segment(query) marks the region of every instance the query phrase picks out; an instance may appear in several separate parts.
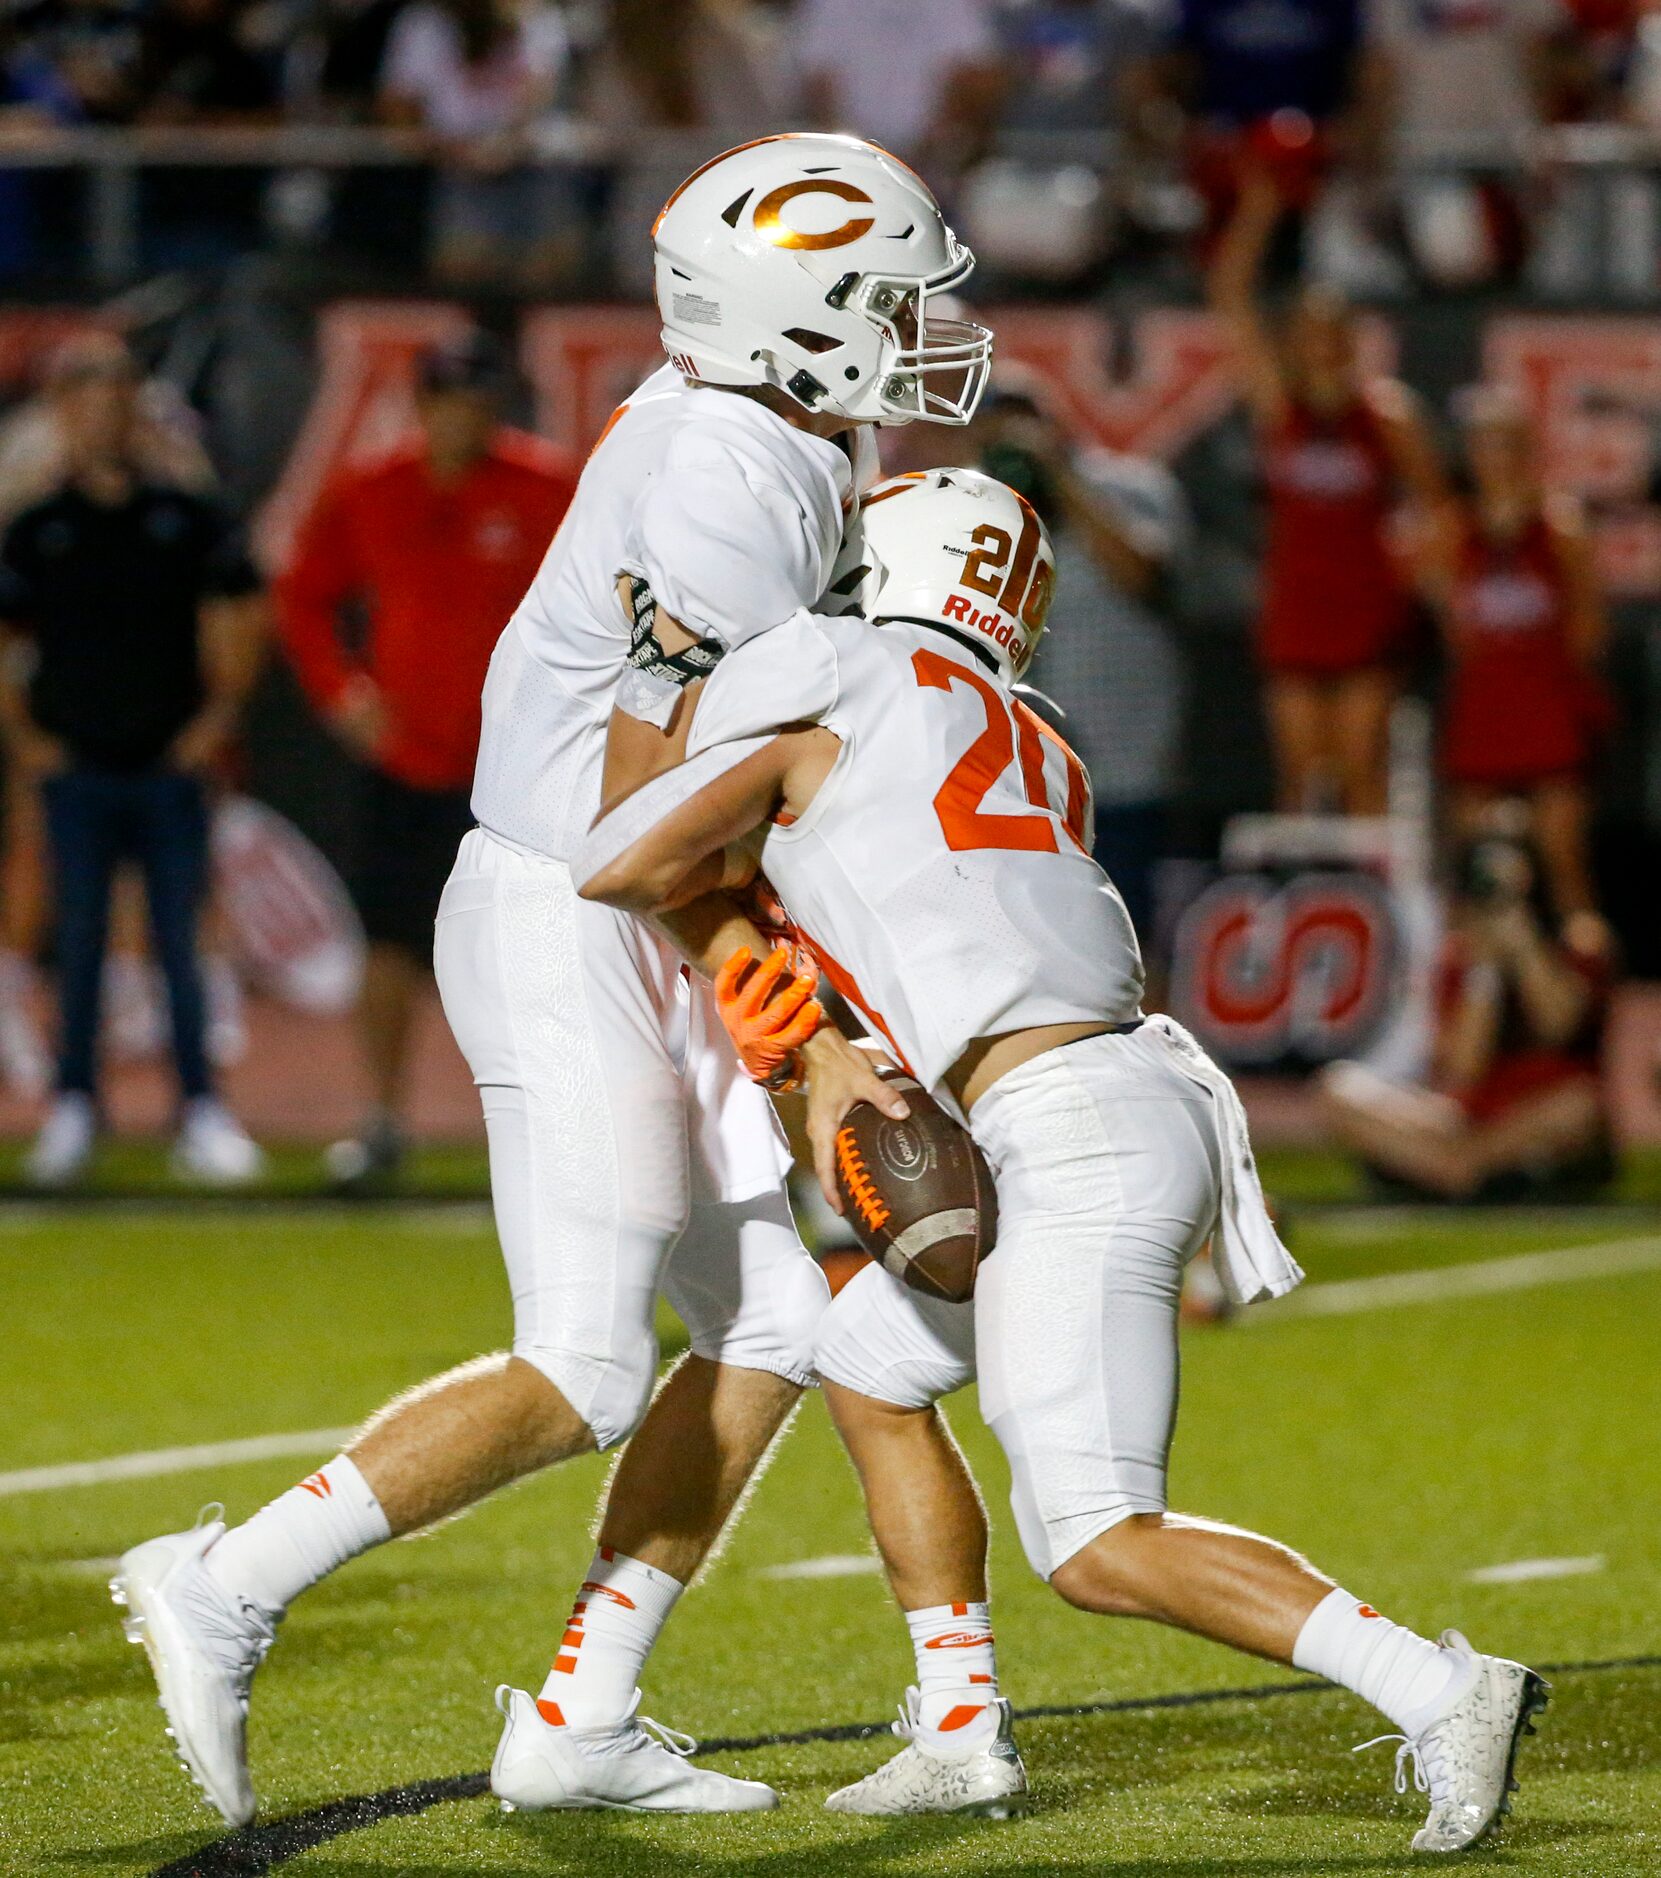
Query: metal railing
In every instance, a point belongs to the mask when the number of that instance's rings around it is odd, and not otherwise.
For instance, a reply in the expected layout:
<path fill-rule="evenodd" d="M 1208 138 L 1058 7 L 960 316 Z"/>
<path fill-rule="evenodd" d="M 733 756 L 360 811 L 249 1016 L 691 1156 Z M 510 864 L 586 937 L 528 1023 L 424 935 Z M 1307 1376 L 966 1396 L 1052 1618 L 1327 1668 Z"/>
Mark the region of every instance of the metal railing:
<path fill-rule="evenodd" d="M 422 170 L 434 167 L 432 142 L 419 132 L 341 125 L 275 125 L 267 127 L 169 127 L 57 129 L 0 141 L 0 171 L 82 171 L 87 179 L 82 240 L 88 283 L 103 290 L 125 285 L 136 276 L 140 256 L 139 176 L 147 170 L 182 169 L 331 174 L 360 170 Z M 1625 125 L 1560 126 L 1502 145 L 1478 139 L 1445 148 L 1434 160 L 1402 166 L 1399 175 L 1408 182 L 1460 175 L 1505 173 L 1554 179 L 1561 252 L 1536 273 L 1536 289 L 1549 298 L 1607 299 L 1632 304 L 1661 300 L 1661 134 Z M 685 132 L 616 131 L 565 117 L 538 128 L 532 161 L 551 167 L 605 165 L 621 172 L 703 160 L 709 138 Z M 1028 131 L 1001 139 L 1000 149 L 1024 163 L 1090 164 L 1122 181 L 1130 176 L 1107 134 L 1069 133 L 1054 137 Z"/>

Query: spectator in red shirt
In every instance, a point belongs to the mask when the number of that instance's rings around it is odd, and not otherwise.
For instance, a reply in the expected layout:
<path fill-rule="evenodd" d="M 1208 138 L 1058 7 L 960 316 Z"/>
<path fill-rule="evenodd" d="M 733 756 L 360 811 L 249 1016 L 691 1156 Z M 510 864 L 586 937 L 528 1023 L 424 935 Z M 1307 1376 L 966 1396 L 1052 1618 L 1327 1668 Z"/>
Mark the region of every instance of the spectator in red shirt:
<path fill-rule="evenodd" d="M 1442 972 L 1429 1086 L 1403 1086 L 1355 1063 L 1332 1064 L 1323 1076 L 1323 1098 L 1331 1127 L 1381 1181 L 1417 1196 L 1446 1200 L 1511 1200 L 1586 1197 L 1609 1180 L 1614 1168 L 1600 1062 L 1613 973 L 1601 922 L 1583 915 L 1556 932 L 1539 855 L 1519 831 L 1520 805 L 1508 804 L 1491 813 L 1487 829 L 1460 851 Z"/>
<path fill-rule="evenodd" d="M 1466 488 L 1425 535 L 1413 564 L 1422 593 L 1439 615 L 1448 665 L 1442 716 L 1441 768 L 1453 830 L 1464 838 L 1480 827 L 1495 803 L 1514 798 L 1527 802 L 1551 900 L 1560 919 L 1590 916 L 1595 903 L 1590 854 L 1593 768 L 1615 707 L 1600 670 L 1607 629 L 1605 606 L 1585 519 L 1573 495 L 1544 486 L 1531 418 L 1515 391 L 1485 384 L 1461 394 Z"/>
<path fill-rule="evenodd" d="M 500 407 L 509 376 L 505 356 L 489 337 L 478 333 L 425 354 L 419 365 L 420 436 L 375 465 L 349 473 L 319 502 L 276 596 L 290 658 L 321 717 L 369 771 L 365 823 L 354 894 L 370 945 L 358 1021 L 375 1104 L 360 1136 L 330 1149 L 330 1169 L 347 1186 L 391 1177 L 403 1157 L 402 1101 L 409 1041 L 418 1001 L 430 979 L 434 916 L 458 843 L 471 824 L 469 796 L 479 736 L 481 688 L 496 639 L 527 587 L 575 491 L 576 467 L 553 446 L 500 424 Z M 341 631 L 351 609 L 367 626 L 361 651 L 349 651 Z"/>
<path fill-rule="evenodd" d="M 1377 816 L 1387 811 L 1388 729 L 1410 626 L 1410 596 L 1392 548 L 1393 524 L 1398 508 L 1425 517 L 1443 509 L 1447 492 L 1437 451 L 1412 393 L 1401 382 L 1369 371 L 1362 360 L 1356 318 L 1344 299 L 1318 284 L 1302 285 L 1278 328 L 1260 307 L 1260 267 L 1284 207 L 1270 177 L 1259 169 L 1248 172 L 1237 212 L 1225 232 L 1209 282 L 1212 304 L 1236 345 L 1242 387 L 1257 433 L 1267 495 L 1267 532 L 1257 644 L 1276 774 L 1278 808 L 1287 813 L 1309 812 L 1325 797 L 1346 814 Z"/>

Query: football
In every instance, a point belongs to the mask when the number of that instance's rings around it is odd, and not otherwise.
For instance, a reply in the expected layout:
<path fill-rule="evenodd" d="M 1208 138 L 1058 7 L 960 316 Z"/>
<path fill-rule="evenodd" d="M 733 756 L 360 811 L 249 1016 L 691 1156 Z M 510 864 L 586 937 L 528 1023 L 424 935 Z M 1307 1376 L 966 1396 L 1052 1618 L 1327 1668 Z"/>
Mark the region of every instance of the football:
<path fill-rule="evenodd" d="M 893 1120 L 867 1102 L 854 1106 L 838 1132 L 835 1145 L 836 1179 L 848 1220 L 866 1251 L 892 1274 L 923 1295 L 959 1303 L 972 1296 L 980 1263 L 992 1251 L 997 1231 L 997 1202 L 991 1170 L 971 1136 L 909 1074 L 887 1065 L 878 1072 L 901 1093 L 912 1111 L 906 1121 Z"/>

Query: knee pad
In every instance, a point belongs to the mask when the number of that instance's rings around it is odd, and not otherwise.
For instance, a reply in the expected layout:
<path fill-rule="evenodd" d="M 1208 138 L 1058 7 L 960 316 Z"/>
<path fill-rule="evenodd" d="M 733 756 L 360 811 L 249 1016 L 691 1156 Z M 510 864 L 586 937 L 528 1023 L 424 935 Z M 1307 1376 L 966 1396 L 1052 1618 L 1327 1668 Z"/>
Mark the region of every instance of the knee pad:
<path fill-rule="evenodd" d="M 710 1361 L 777 1374 L 804 1387 L 815 1382 L 814 1347 L 818 1325 L 830 1301 L 828 1283 L 800 1241 L 784 1193 L 777 1191 L 742 1202 L 699 1204 L 671 1259 L 664 1292 L 687 1328 L 693 1353 Z"/>
<path fill-rule="evenodd" d="M 975 1375 L 973 1305 L 935 1301 L 910 1290 L 874 1263 L 862 1269 L 838 1294 L 821 1318 L 813 1357 L 820 1377 L 873 1399 L 908 1408 L 922 1408 L 966 1385 Z"/>
<path fill-rule="evenodd" d="M 659 1348 L 654 1333 L 620 1340 L 619 1347 L 603 1358 L 554 1344 L 515 1340 L 512 1354 L 539 1370 L 560 1393 L 589 1428 L 600 1452 L 621 1444 L 636 1430 L 650 1403 L 656 1380 Z"/>

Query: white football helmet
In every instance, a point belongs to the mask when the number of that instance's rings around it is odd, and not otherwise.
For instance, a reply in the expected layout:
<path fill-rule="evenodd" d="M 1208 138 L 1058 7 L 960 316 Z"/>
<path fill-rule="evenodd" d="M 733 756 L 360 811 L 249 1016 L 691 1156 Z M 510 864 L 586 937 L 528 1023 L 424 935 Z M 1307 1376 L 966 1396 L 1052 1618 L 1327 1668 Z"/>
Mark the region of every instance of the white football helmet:
<path fill-rule="evenodd" d="M 908 166 L 874 145 L 846 136 L 802 132 L 765 138 L 715 157 L 675 190 L 653 227 L 657 293 L 666 352 L 687 377 L 722 386 L 774 385 L 809 409 L 859 421 L 968 423 L 990 370 L 992 334 L 980 325 L 930 312 L 930 302 L 960 284 L 973 269 L 973 257 L 948 228 L 929 189 Z"/>
<path fill-rule="evenodd" d="M 1054 586 L 1055 558 L 1047 533 L 1031 503 L 1007 485 L 979 471 L 953 468 L 909 473 L 882 482 L 867 493 L 846 537 L 827 595 L 827 612 L 841 603 L 875 623 L 904 618 L 937 627 L 984 651 L 1005 681 L 1014 684 L 1029 667 L 1047 616 Z"/>

